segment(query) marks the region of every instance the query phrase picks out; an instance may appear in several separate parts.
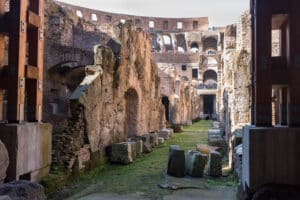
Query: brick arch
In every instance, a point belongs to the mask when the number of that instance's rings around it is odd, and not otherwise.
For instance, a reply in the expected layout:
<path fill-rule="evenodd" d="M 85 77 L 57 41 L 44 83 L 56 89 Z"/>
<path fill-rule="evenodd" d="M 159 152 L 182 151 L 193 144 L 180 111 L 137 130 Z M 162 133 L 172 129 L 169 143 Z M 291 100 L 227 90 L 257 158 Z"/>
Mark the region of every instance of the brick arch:
<path fill-rule="evenodd" d="M 218 48 L 217 47 L 218 42 L 216 38 L 214 37 L 208 37 L 204 39 L 203 42 L 203 51 L 207 51 L 208 49 L 212 49 L 216 51 L 217 51 Z"/>

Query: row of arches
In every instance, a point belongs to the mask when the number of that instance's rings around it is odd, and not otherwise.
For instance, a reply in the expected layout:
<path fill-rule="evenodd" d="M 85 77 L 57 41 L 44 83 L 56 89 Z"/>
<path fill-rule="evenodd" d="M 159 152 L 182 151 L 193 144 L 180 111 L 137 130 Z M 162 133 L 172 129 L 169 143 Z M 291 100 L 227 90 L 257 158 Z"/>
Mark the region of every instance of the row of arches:
<path fill-rule="evenodd" d="M 218 42 L 216 38 L 212 37 L 208 37 L 204 39 L 203 40 L 202 42 L 196 41 L 187 42 L 187 41 L 184 34 L 177 34 L 175 38 L 168 34 L 159 35 L 155 34 L 151 34 L 152 42 L 152 50 L 157 52 L 166 51 L 175 51 L 180 53 L 184 53 L 187 52 L 196 53 L 202 51 L 206 52 L 210 55 L 214 55 L 217 50 L 218 50 L 218 45 L 217 47 Z M 187 44 L 190 43 L 189 45 Z"/>

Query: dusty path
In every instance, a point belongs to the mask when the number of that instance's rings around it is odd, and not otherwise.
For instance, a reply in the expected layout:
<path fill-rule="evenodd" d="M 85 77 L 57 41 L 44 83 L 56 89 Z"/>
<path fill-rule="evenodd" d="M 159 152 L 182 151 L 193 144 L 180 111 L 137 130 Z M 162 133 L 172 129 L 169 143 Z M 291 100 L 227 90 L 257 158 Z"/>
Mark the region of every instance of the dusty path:
<path fill-rule="evenodd" d="M 225 188 L 203 189 L 188 189 L 176 191 L 173 194 L 164 196 L 161 200 L 235 200 L 235 192 L 234 188 L 229 187 L 231 188 Z M 150 200 L 150 198 L 144 197 L 140 194 L 129 194 L 125 195 L 107 194 L 103 194 L 97 193 L 99 194 L 94 194 L 84 197 L 77 199 L 80 200 Z"/>

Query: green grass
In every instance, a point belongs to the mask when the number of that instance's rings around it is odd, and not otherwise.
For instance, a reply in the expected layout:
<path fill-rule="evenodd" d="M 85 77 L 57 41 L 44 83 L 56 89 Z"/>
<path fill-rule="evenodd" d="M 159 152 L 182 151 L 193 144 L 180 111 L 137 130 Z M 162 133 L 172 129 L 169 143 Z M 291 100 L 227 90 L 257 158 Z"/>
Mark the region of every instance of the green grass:
<path fill-rule="evenodd" d="M 57 177 L 52 177 L 50 176 L 46 182 L 46 190 L 49 194 L 50 199 L 56 199 L 68 196 L 72 195 L 76 193 L 78 197 L 87 195 L 91 193 L 99 192 L 112 193 L 130 193 L 139 191 L 152 199 L 156 199 L 171 192 L 171 191 L 158 188 L 157 184 L 163 182 L 162 172 L 166 169 L 167 165 L 168 149 L 169 145 L 178 145 L 186 151 L 188 150 L 195 149 L 196 144 L 201 143 L 207 144 L 207 130 L 211 125 L 211 121 L 201 121 L 184 128 L 184 133 L 175 134 L 171 139 L 161 146 L 156 148 L 150 154 L 145 154 L 130 165 L 117 165 L 105 164 L 96 169 L 88 172 L 84 172 L 75 178 L 71 176 L 66 180 L 62 180 L 61 175 Z M 231 186 L 235 184 L 231 175 L 227 177 L 213 179 L 209 178 L 202 178 L 208 186 Z M 63 189 L 59 192 L 52 193 L 59 188 Z"/>

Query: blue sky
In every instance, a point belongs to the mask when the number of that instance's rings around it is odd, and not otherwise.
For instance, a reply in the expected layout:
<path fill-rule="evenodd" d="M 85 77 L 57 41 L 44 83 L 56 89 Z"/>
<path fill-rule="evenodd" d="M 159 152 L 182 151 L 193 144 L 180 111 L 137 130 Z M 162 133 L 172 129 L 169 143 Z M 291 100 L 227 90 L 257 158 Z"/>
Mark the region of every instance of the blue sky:
<path fill-rule="evenodd" d="M 230 24 L 235 23 L 240 15 L 245 11 L 249 9 L 249 0 L 60 0 L 60 1 L 89 8 L 111 12 L 138 15 L 158 17 L 203 17 L 208 16 L 210 21 L 210 26 L 221 26 Z"/>

